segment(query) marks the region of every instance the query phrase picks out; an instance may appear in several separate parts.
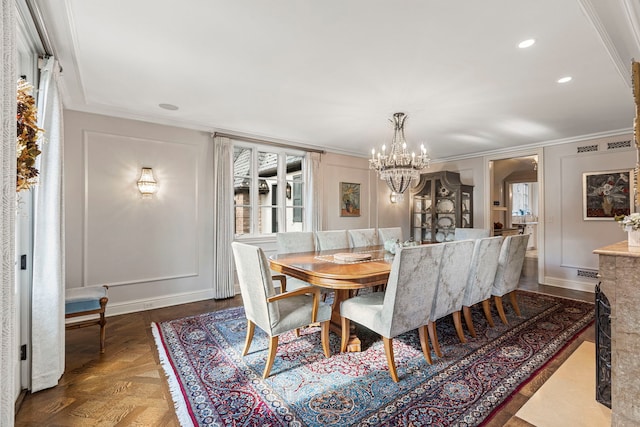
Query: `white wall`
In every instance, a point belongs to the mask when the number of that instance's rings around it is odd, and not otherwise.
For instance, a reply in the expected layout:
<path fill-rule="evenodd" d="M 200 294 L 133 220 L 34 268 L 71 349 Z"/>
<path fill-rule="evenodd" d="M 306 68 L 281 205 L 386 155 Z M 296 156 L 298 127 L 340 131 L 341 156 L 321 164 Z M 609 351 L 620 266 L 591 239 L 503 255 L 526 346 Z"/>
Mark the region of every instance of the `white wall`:
<path fill-rule="evenodd" d="M 635 167 L 636 155 L 636 148 L 623 148 L 607 149 L 607 143 L 633 139 L 631 135 L 545 147 L 544 152 L 545 216 L 545 272 L 544 283 L 548 284 L 593 292 L 597 280 L 576 275 L 579 269 L 598 271 L 598 257 L 591 252 L 597 248 L 627 239 L 626 233 L 611 219 L 602 221 L 584 220 L 582 202 L 582 181 L 583 173 L 626 169 L 630 170 Z M 578 153 L 578 146 L 598 145 L 598 151 Z"/>
<path fill-rule="evenodd" d="M 213 160 L 211 136 L 206 133 L 98 115 L 65 111 L 66 274 L 68 287 L 109 285 L 109 313 L 115 314 L 209 298 L 212 294 L 212 188 L 211 167 Z M 142 166 L 151 167 L 160 187 L 153 199 L 141 199 L 136 184 Z"/>
<path fill-rule="evenodd" d="M 321 163 L 323 182 L 322 193 L 324 197 L 322 202 L 323 216 L 323 230 L 359 229 L 364 228 L 376 228 L 378 221 L 378 179 L 374 172 L 369 169 L 368 159 L 328 153 L 322 156 Z M 340 217 L 340 182 L 360 183 L 360 217 Z"/>

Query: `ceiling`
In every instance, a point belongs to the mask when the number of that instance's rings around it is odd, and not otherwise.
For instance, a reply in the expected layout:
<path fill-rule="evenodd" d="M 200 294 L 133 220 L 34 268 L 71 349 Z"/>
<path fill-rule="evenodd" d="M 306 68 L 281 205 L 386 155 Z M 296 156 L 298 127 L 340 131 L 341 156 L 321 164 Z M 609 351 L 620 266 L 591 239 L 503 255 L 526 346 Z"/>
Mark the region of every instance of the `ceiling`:
<path fill-rule="evenodd" d="M 396 112 L 407 112 L 406 135 L 410 150 L 424 143 L 433 159 L 448 159 L 522 146 L 561 142 L 585 136 L 607 136 L 631 131 L 635 111 L 630 82 L 631 57 L 640 58 L 640 7 L 635 0 L 526 0 L 441 1 L 435 0 L 289 0 L 264 1 L 181 0 L 30 0 L 41 15 L 55 55 L 61 63 L 63 100 L 65 108 L 204 130 L 227 132 L 364 156 L 373 148 L 390 143 L 393 129 L 388 119 Z M 519 49 L 517 43 L 531 37 L 537 41 L 531 48 Z M 180 107 L 173 112 L 159 107 L 162 102 Z M 572 75 L 573 81 L 559 85 L 558 78 Z"/>

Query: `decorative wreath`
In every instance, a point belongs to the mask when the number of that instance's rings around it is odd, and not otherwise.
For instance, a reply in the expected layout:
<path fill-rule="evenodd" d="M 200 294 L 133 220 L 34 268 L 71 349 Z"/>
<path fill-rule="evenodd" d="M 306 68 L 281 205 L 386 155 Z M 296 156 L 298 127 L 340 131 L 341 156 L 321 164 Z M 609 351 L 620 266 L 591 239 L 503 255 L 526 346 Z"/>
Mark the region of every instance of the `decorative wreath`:
<path fill-rule="evenodd" d="M 24 79 L 19 79 L 17 89 L 17 181 L 16 192 L 30 189 L 32 185 L 37 184 L 39 171 L 35 166 L 36 157 L 41 154 L 37 142 L 40 134 L 45 131 L 37 126 L 37 109 L 35 104 L 35 100 L 31 93 L 33 86 Z"/>

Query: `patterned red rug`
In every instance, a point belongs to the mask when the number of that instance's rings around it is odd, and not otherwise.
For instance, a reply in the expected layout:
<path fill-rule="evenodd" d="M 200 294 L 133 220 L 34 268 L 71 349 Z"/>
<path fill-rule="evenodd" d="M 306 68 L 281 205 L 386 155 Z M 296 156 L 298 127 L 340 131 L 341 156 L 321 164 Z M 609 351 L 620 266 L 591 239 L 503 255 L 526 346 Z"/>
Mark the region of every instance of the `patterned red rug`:
<path fill-rule="evenodd" d="M 240 307 L 151 325 L 161 360 L 167 374 L 178 417 L 183 426 L 328 426 L 405 426 L 440 425 L 473 426 L 481 424 L 532 376 L 594 320 L 594 304 L 520 291 L 519 298 L 522 317 L 516 317 L 512 310 L 507 310 L 510 327 L 502 325 L 494 312 L 496 327 L 489 328 L 480 309 L 473 311 L 477 335 L 461 345 L 449 318 L 440 320 L 437 327 L 444 358 L 433 357 L 433 365 L 427 365 L 421 351 L 417 332 L 410 332 L 393 341 L 400 382 L 394 384 L 389 375 L 381 338 L 366 330 L 359 330 L 364 350 L 359 353 L 339 353 L 339 336 L 331 334 L 331 357 L 327 359 L 322 353 L 318 328 L 306 328 L 298 338 L 293 332 L 282 336 L 270 378 L 261 379 L 267 351 L 267 336 L 257 329 L 249 354 L 242 358 L 246 326 L 245 311 Z"/>

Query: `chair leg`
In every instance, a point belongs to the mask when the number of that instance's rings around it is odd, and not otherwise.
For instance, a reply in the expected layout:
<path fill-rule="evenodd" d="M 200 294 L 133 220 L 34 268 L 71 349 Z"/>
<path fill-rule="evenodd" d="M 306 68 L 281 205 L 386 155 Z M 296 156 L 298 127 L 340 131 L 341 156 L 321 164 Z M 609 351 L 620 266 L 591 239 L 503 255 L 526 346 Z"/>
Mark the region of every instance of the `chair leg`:
<path fill-rule="evenodd" d="M 466 343 L 466 340 L 462 327 L 460 311 L 456 311 L 452 313 L 454 324 L 456 331 L 458 337 L 461 343 Z"/>
<path fill-rule="evenodd" d="M 428 332 L 428 334 L 431 340 L 434 350 L 434 351 L 438 357 L 442 357 L 442 353 L 439 344 L 436 327 L 436 322 L 434 321 L 430 321 L 427 326 Z"/>
<path fill-rule="evenodd" d="M 464 306 L 463 307 L 463 313 L 465 321 L 466 324 L 470 334 L 474 339 L 476 336 L 476 334 L 473 323 L 472 318 L 470 307 Z"/>
<path fill-rule="evenodd" d="M 432 361 L 431 354 L 428 342 L 428 334 L 427 327 L 428 326 L 424 325 L 418 328 L 421 346 L 426 362 L 431 365 Z"/>
<path fill-rule="evenodd" d="M 387 360 L 391 377 L 394 382 L 398 382 L 399 381 L 398 377 L 395 363 L 394 359 L 393 344 L 393 338 L 388 338 L 383 336 L 384 347 Z"/>
<path fill-rule="evenodd" d="M 255 329 L 255 325 L 252 321 L 248 320 L 247 328 L 247 332 L 245 341 L 245 345 L 242 354 L 243 357 L 247 354 L 251 344 L 253 337 Z"/>
<path fill-rule="evenodd" d="M 500 319 L 502 320 L 503 324 L 508 325 L 508 322 L 505 314 L 501 296 L 495 296 L 494 298 Z"/>
<path fill-rule="evenodd" d="M 490 327 L 494 327 L 495 325 L 491 314 L 490 303 L 490 298 L 486 299 L 487 300 L 482 301 L 482 306 L 485 316 Z"/>
<path fill-rule="evenodd" d="M 263 379 L 267 379 L 269 375 L 274 362 L 278 344 L 278 336 L 270 337 L 267 359 L 263 374 Z"/>
<path fill-rule="evenodd" d="M 329 327 L 330 321 L 324 321 L 326 322 L 321 322 L 321 341 L 324 354 L 328 359 L 331 355 L 329 345 Z"/>
<path fill-rule="evenodd" d="M 296 327 L 295 332 L 296 337 L 300 337 L 300 328 L 297 328 Z"/>
<path fill-rule="evenodd" d="M 342 315 L 341 320 L 341 346 L 340 351 L 345 353 L 347 349 L 347 345 L 350 337 L 350 320 Z"/>
<path fill-rule="evenodd" d="M 518 304 L 517 299 L 517 295 L 515 290 L 513 291 L 511 291 L 510 294 L 509 293 L 511 303 L 517 316 L 521 316 L 521 313 Z"/>
<path fill-rule="evenodd" d="M 100 298 L 100 303 L 101 309 L 99 325 L 100 325 L 100 352 L 101 354 L 105 353 L 105 346 L 106 328 L 105 330 L 106 324 L 105 311 L 108 300 L 106 297 Z"/>

